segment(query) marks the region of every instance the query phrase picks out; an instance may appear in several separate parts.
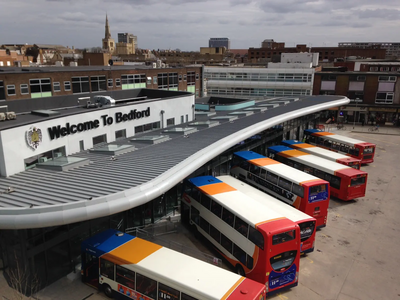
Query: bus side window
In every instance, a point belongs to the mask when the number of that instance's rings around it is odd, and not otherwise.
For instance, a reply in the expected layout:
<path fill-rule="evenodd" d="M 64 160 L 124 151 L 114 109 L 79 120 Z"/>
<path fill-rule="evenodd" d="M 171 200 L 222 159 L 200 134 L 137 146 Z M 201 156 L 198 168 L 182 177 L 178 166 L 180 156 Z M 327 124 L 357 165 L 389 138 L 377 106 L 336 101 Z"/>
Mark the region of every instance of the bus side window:
<path fill-rule="evenodd" d="M 220 236 L 221 236 L 220 232 L 213 226 L 210 223 L 210 234 L 212 238 L 220 244 L 221 244 L 221 240 Z"/>
<path fill-rule="evenodd" d="M 116 267 L 116 281 L 119 283 L 132 289 L 135 289 L 135 272 L 127 269 L 118 265 Z"/>
<path fill-rule="evenodd" d="M 114 280 L 114 263 L 110 262 L 109 261 L 102 258 L 100 260 L 100 273 L 101 275 L 110 279 Z"/>
<path fill-rule="evenodd" d="M 233 245 L 232 241 L 228 239 L 225 235 L 221 233 L 221 245 L 228 251 L 230 252 L 228 253 L 232 253 L 232 245 Z"/>
<path fill-rule="evenodd" d="M 191 206 L 191 220 L 198 225 L 199 225 L 199 214 L 200 216 L 199 210 L 198 210 L 193 206 Z"/>
<path fill-rule="evenodd" d="M 223 209 L 222 216 L 222 220 L 232 227 L 233 227 L 234 221 L 234 217 L 233 213 L 232 213 L 226 209 L 224 207 Z"/>
<path fill-rule="evenodd" d="M 239 247 L 235 244 L 233 244 L 233 256 L 235 256 L 242 264 L 246 265 L 246 252 L 244 251 Z"/>
<path fill-rule="evenodd" d="M 180 296 L 180 291 L 170 287 L 166 285 L 159 282 L 158 285 L 158 300 L 179 300 Z"/>
<path fill-rule="evenodd" d="M 257 246 L 262 249 L 264 249 L 264 238 L 262 234 L 257 230 L 254 228 L 250 226 L 249 229 L 249 240 L 255 244 Z"/>
<path fill-rule="evenodd" d="M 235 220 L 235 224 L 234 228 L 241 234 L 246 237 L 248 236 L 248 229 L 249 225 L 238 217 L 236 216 Z"/>
<path fill-rule="evenodd" d="M 211 200 L 207 195 L 202 195 L 201 200 L 201 205 L 202 205 L 209 210 L 210 210 Z"/>
<path fill-rule="evenodd" d="M 222 206 L 214 201 L 212 201 L 211 206 L 211 212 L 215 214 L 217 217 L 221 218 Z"/>
<path fill-rule="evenodd" d="M 138 273 L 136 274 L 137 282 L 137 286 L 136 290 L 140 293 L 154 299 L 156 298 L 157 288 L 157 281 L 156 281 Z"/>
<path fill-rule="evenodd" d="M 198 299 L 188 295 L 184 293 L 182 293 L 181 298 L 181 300 L 198 300 Z"/>

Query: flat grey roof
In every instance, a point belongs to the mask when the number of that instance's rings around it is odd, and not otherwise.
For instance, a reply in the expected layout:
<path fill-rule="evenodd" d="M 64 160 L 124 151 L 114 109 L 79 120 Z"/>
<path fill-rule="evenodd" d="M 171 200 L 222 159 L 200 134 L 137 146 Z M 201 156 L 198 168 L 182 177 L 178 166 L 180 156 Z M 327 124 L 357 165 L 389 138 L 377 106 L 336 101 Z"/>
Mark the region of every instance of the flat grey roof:
<path fill-rule="evenodd" d="M 121 144 L 132 144 L 138 149 L 116 156 L 116 160 L 111 160 L 109 156 L 88 151 L 78 153 L 72 156 L 90 159 L 90 164 L 70 170 L 58 172 L 39 168 L 34 168 L 6 178 L 0 178 L 0 229 L 38 228 L 72 223 L 109 215 L 135 207 L 148 202 L 166 192 L 210 160 L 236 144 L 266 129 L 291 119 L 329 108 L 349 104 L 349 99 L 343 96 L 306 96 L 297 101 L 248 116 L 241 117 L 233 121 L 223 121 L 217 126 L 203 128 L 187 135 L 174 135 L 164 142 L 155 144 L 133 143 L 129 141 L 132 137 L 117 142 Z M 164 135 L 161 129 L 158 134 Z M 155 135 L 159 132 L 151 132 Z"/>

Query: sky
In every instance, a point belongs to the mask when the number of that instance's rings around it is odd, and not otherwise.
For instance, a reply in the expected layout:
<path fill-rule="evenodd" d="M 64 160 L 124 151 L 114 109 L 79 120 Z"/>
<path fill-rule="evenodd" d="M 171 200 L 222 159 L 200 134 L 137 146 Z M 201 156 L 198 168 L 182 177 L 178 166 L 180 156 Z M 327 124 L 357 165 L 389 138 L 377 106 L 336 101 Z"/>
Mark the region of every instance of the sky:
<path fill-rule="evenodd" d="M 101 41 L 105 33 L 105 18 L 107 13 L 112 37 L 117 41 L 117 33 L 122 32 L 132 33 L 138 37 L 138 47 L 144 49 L 179 49 L 183 51 L 199 51 L 200 47 L 208 47 L 208 40 L 212 37 L 226 37 L 230 39 L 232 49 L 247 49 L 251 47 L 260 47 L 263 39 L 272 39 L 278 42 L 285 42 L 285 47 L 293 47 L 298 44 L 306 44 L 310 46 L 337 46 L 339 42 L 359 41 L 364 42 L 400 42 L 400 0 L 261 0 L 257 1 L 245 0 L 106 0 L 0 0 L 0 44 L 56 44 L 78 48 L 101 47 Z"/>

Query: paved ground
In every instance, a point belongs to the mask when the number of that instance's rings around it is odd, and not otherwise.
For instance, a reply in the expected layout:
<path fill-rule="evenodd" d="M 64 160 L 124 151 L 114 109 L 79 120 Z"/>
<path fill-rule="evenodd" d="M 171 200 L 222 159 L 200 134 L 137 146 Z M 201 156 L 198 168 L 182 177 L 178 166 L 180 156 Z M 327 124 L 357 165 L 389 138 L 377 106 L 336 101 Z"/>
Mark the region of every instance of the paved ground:
<path fill-rule="evenodd" d="M 398 201 L 400 193 L 400 128 L 387 127 L 381 128 L 379 133 L 375 134 L 368 133 L 368 126 L 346 126 L 347 131 L 337 129 L 332 126 L 326 130 L 377 144 L 375 162 L 362 168 L 368 172 L 368 184 L 366 197 L 348 202 L 331 199 L 330 204 L 327 227 L 317 232 L 316 251 L 306 256 L 301 258 L 299 281 L 299 286 L 268 298 L 276 300 L 351 300 L 400 299 L 400 235 L 400 205 Z M 52 299 L 109 299 L 102 294 L 92 288 L 81 283 L 78 274 L 76 278 L 68 277 L 62 279 L 41 291 L 36 297 L 43 300 Z M 209 250 L 184 229 L 179 229 L 180 232 L 163 237 L 213 254 Z M 1 273 L 0 276 L 0 296 L 5 300 L 17 299 L 14 293 L 7 285 Z"/>

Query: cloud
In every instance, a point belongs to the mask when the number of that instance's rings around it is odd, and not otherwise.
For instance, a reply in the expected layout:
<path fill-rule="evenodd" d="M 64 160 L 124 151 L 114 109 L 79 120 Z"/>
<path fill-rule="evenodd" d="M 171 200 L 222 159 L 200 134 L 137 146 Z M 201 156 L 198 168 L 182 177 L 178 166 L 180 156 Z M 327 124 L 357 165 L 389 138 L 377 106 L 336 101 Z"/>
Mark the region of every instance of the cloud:
<path fill-rule="evenodd" d="M 395 20 L 400 20 L 400 10 L 396 9 L 367 9 L 365 10 L 360 10 L 355 12 L 355 16 L 356 15 L 361 19 L 369 19 L 373 18 L 374 19 Z"/>

